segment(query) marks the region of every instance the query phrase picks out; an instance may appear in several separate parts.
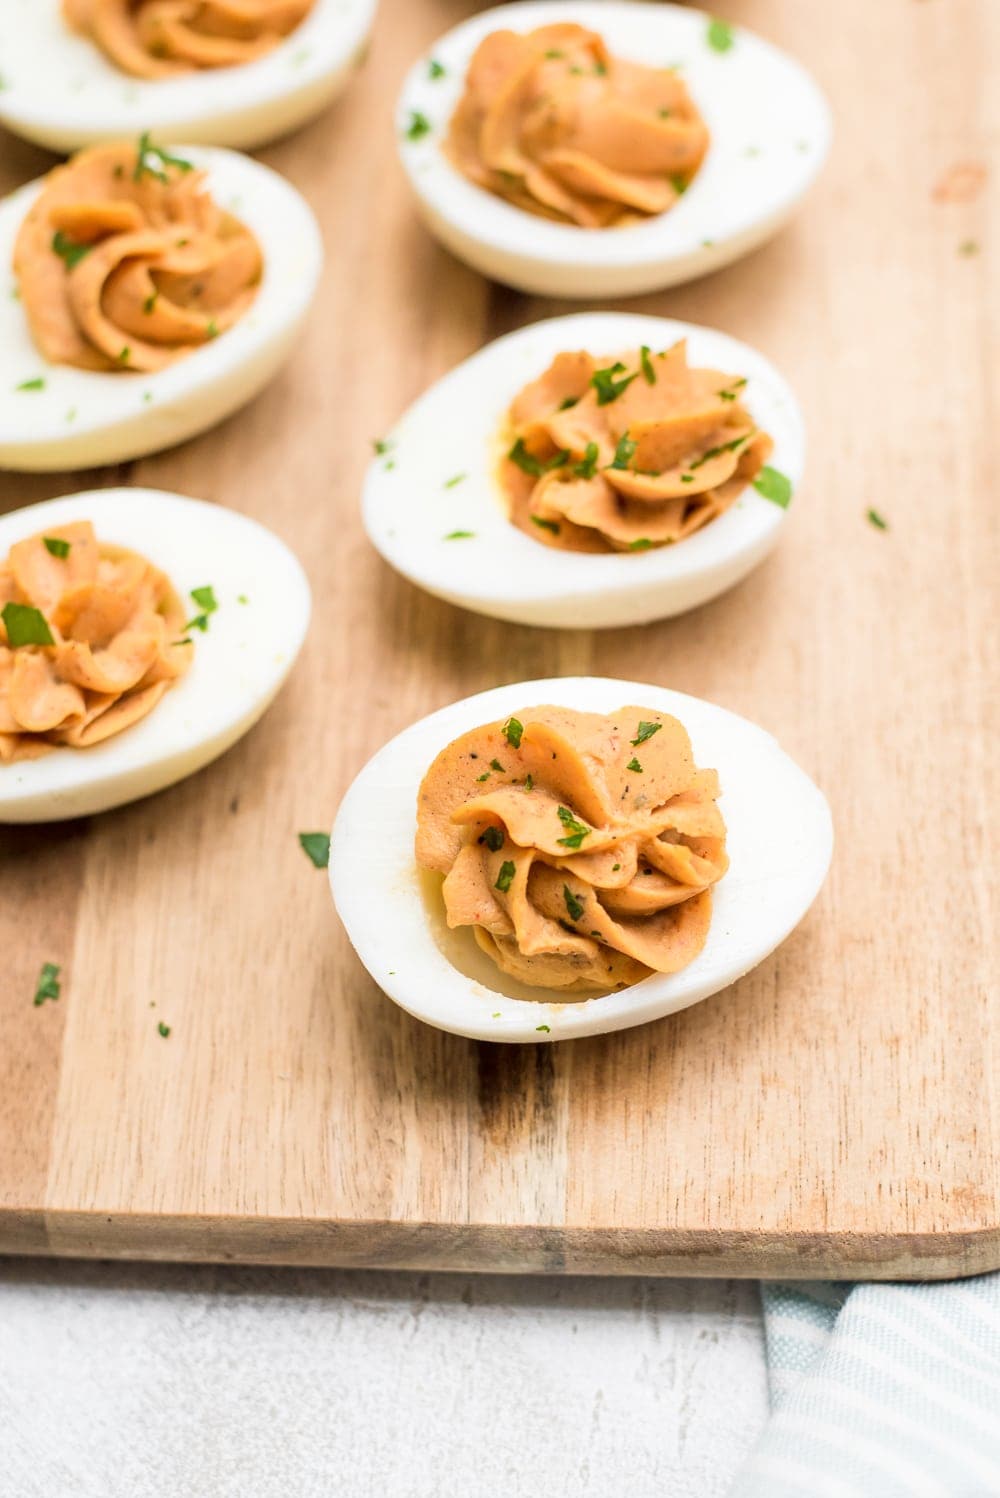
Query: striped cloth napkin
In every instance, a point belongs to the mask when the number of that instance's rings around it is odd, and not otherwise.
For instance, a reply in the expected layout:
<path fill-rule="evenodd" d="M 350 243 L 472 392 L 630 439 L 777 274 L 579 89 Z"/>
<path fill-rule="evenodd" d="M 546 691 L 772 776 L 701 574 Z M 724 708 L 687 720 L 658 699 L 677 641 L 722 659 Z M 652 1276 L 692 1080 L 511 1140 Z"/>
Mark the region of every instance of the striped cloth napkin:
<path fill-rule="evenodd" d="M 730 1498 L 997 1498 L 1000 1493 L 1000 1273 L 961 1281 L 931 1284 L 775 1284 L 762 1286 L 772 1415 L 759 1444 L 737 1479 Z"/>

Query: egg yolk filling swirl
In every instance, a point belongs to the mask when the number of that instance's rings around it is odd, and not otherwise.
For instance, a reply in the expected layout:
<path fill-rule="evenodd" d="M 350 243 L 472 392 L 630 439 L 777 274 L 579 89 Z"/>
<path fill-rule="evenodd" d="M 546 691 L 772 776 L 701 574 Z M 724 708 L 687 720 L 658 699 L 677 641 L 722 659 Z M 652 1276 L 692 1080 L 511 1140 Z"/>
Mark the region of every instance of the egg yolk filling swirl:
<path fill-rule="evenodd" d="M 420 785 L 416 863 L 444 875 L 442 891 L 448 927 L 471 926 L 477 943 L 506 974 L 531 986 L 568 991 L 626 988 L 655 972 L 674 973 L 689 964 L 705 944 L 712 911 L 711 887 L 728 868 L 717 772 L 696 767 L 687 731 L 674 717 L 631 705 L 606 716 L 543 705 L 465 733 L 440 752 Z"/>
<path fill-rule="evenodd" d="M 166 577 L 144 558 L 126 550 L 99 545 L 91 522 L 73 522 L 17 542 L 0 565 L 0 763 L 35 758 L 60 745 L 84 749 L 118 734 L 150 713 L 172 684 L 190 668 L 193 644 L 185 635 L 185 611 Z"/>
<path fill-rule="evenodd" d="M 585 351 L 560 353 L 543 375 L 520 391 L 507 414 L 500 477 L 512 522 L 537 540 L 559 549 L 595 552 L 641 550 L 678 542 L 724 512 L 761 470 L 773 447 L 770 437 L 756 427 L 740 396 L 747 380 L 714 370 L 689 368 L 684 341 L 661 353 L 644 347 L 601 362 Z"/>
<path fill-rule="evenodd" d="M 234 325 L 253 302 L 262 274 L 262 251 L 250 230 L 216 203 L 205 188 L 205 176 L 184 159 L 154 145 L 144 136 L 138 145 L 122 142 L 88 148 L 48 174 L 41 192 L 24 219 L 16 241 L 13 265 L 34 342 L 47 361 L 91 370 L 154 372 L 197 350 Z"/>
<path fill-rule="evenodd" d="M 62 11 L 68 26 L 91 39 L 117 68 L 137 78 L 158 79 L 197 70 L 229 67 L 252 62 L 277 46 L 310 13 L 315 0 L 63 0 Z"/>
<path fill-rule="evenodd" d="M 468 68 L 465 90 L 450 123 L 445 150 L 453 164 L 474 183 L 536 215 L 590 229 L 621 225 L 663 213 L 674 206 L 700 167 L 709 143 L 709 133 L 681 78 L 670 68 L 654 68 L 613 57 L 600 35 L 573 23 L 558 23 L 523 34 L 501 29 L 482 40 Z"/>

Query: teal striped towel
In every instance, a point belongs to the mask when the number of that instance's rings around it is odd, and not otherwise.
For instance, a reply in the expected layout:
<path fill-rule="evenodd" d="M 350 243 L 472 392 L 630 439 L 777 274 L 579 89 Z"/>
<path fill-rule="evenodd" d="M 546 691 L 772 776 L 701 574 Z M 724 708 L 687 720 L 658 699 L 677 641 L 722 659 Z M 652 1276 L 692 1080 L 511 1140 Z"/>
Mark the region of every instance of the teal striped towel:
<path fill-rule="evenodd" d="M 1000 1493 L 1000 1273 L 967 1280 L 936 1284 L 775 1284 L 762 1286 L 772 1415 L 759 1444 L 735 1484 L 730 1498 L 997 1498 Z"/>

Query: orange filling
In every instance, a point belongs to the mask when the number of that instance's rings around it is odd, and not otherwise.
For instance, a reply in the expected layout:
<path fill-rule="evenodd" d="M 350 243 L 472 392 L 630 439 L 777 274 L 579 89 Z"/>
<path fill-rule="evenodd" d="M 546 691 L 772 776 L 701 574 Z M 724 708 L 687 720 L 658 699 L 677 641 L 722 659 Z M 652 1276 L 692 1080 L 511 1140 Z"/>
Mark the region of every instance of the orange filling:
<path fill-rule="evenodd" d="M 315 0 L 62 0 L 64 18 L 73 29 L 90 38 L 119 69 L 138 78 L 156 79 L 197 70 L 232 66 L 254 61 L 276 47 L 310 12 Z"/>
<path fill-rule="evenodd" d="M 625 707 L 605 716 L 545 705 L 520 711 L 504 722 L 488 723 L 459 737 L 438 755 L 419 788 L 416 858 L 420 867 L 444 874 L 443 895 L 448 927 L 471 926 L 478 945 L 509 975 L 529 985 L 569 991 L 624 988 L 656 972 L 673 973 L 688 965 L 704 946 L 711 918 L 711 888 L 728 867 L 717 773 L 696 768 L 688 735 L 678 720 L 647 708 Z"/>
<path fill-rule="evenodd" d="M 185 611 L 165 576 L 142 557 L 123 549 L 99 545 L 90 521 L 58 526 L 15 544 L 0 567 L 0 763 L 35 758 L 61 744 L 83 749 L 106 740 L 147 716 L 176 679 L 189 669 L 194 647 L 184 636 Z M 25 636 L 49 636 L 51 644 L 17 643 Z"/>
<path fill-rule="evenodd" d="M 520 390 L 508 413 L 505 435 L 508 449 L 499 471 L 512 522 L 534 538 L 556 548 L 578 551 L 641 550 L 680 541 L 725 511 L 765 464 L 773 445 L 770 437 L 757 429 L 740 396 L 747 381 L 716 370 L 689 368 L 684 341 L 659 354 L 646 348 L 599 361 L 585 351 L 559 354 L 541 377 Z"/>
<path fill-rule="evenodd" d="M 479 45 L 469 66 L 464 93 L 451 121 L 446 150 L 453 162 L 468 179 L 532 213 L 591 229 L 623 224 L 665 212 L 675 204 L 699 168 L 708 146 L 709 133 L 682 80 L 670 69 L 648 67 L 614 58 L 599 35 L 571 22 L 545 26 L 525 34 L 505 30 L 492 33 Z"/>
<path fill-rule="evenodd" d="M 151 146 L 145 136 L 138 146 L 122 142 L 88 148 L 51 172 L 22 225 L 14 248 L 14 268 L 34 342 L 47 361 L 86 369 L 156 371 L 197 349 L 234 325 L 254 300 L 262 271 L 262 255 L 253 233 L 216 204 L 204 187 L 204 175 L 185 160 Z"/>

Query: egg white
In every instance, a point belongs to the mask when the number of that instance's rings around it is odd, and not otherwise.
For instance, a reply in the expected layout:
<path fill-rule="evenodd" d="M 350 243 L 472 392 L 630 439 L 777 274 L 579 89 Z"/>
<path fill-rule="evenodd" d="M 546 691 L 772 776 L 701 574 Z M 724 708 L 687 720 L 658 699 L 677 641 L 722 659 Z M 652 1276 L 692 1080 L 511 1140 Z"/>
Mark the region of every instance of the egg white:
<path fill-rule="evenodd" d="M 600 357 L 646 344 L 659 350 L 687 337 L 691 366 L 708 366 L 749 379 L 741 396 L 757 423 L 776 443 L 768 463 L 786 474 L 797 489 L 803 474 L 805 441 L 802 420 L 794 395 L 772 365 L 754 349 L 719 332 L 679 321 L 629 314 L 604 312 L 576 314 L 531 324 L 488 345 L 439 380 L 410 407 L 386 439 L 388 449 L 370 463 L 363 489 L 363 519 L 371 542 L 394 568 L 427 591 L 470 610 L 525 624 L 576 629 L 618 627 L 674 615 L 700 605 L 741 580 L 773 548 L 790 513 L 748 487 L 725 513 L 674 545 L 634 552 L 590 554 L 556 550 L 534 540 L 509 522 L 496 473 L 499 428 L 512 399 L 525 384 L 542 374 L 557 352 L 585 349 Z M 456 530 L 473 532 L 470 538 L 446 540 Z"/>
<path fill-rule="evenodd" d="M 816 83 L 794 59 L 742 27 L 733 27 L 733 47 L 721 54 L 707 44 L 710 16 L 687 7 L 622 0 L 523 0 L 479 13 L 441 37 L 407 75 L 398 103 L 396 124 L 401 157 L 422 214 L 432 233 L 454 254 L 487 276 L 533 294 L 580 298 L 634 295 L 670 286 L 724 266 L 763 242 L 785 222 L 824 162 L 831 138 L 831 112 Z M 575 21 L 602 34 L 613 54 L 651 66 L 677 65 L 711 133 L 710 150 L 682 200 L 666 213 L 625 229 L 592 230 L 545 220 L 504 201 L 463 177 L 442 152 L 449 121 L 463 91 L 467 67 L 480 40 L 499 28 L 528 31 L 544 24 Z M 415 112 L 431 123 L 432 131 L 413 142 L 406 134 Z M 433 58 L 446 69 L 443 77 L 430 78 L 429 61 Z"/>
<path fill-rule="evenodd" d="M 262 247 L 264 265 L 261 285 L 250 308 L 231 329 L 164 369 L 151 374 L 93 371 L 48 363 L 36 349 L 16 287 L 12 264 L 14 246 L 22 221 L 43 186 L 41 179 L 26 185 L 0 202 L 0 467 L 25 470 L 60 471 L 120 462 L 169 447 L 213 426 L 255 396 L 291 354 L 317 286 L 324 258 L 320 232 L 311 210 L 297 190 L 276 173 L 248 157 L 218 148 L 184 148 L 184 157 L 207 170 L 207 190 L 251 229 Z M 44 389 L 18 390 L 18 386 L 41 377 Z"/>
<path fill-rule="evenodd" d="M 725 988 L 759 964 L 800 922 L 823 885 L 832 854 L 832 822 L 825 796 L 766 731 L 734 713 L 694 697 L 654 685 L 591 677 L 544 680 L 503 686 L 459 701 L 421 720 L 390 741 L 361 771 L 343 799 L 331 836 L 330 876 L 333 898 L 352 945 L 375 982 L 406 1011 L 436 1027 L 474 1039 L 514 1042 L 554 1041 L 624 1029 L 677 1012 Z M 675 715 L 689 731 L 697 764 L 719 770 L 731 868 L 713 891 L 713 915 L 706 945 L 698 957 L 678 974 L 652 976 L 621 992 L 570 1001 L 551 991 L 527 989 L 507 978 L 477 947 L 469 929 L 449 934 L 445 946 L 461 938 L 461 971 L 442 948 L 440 928 L 414 860 L 418 784 L 436 755 L 459 734 L 523 708 L 550 703 L 603 714 L 632 703 Z"/>
<path fill-rule="evenodd" d="M 55 499 L 0 516 L 0 558 L 17 540 L 72 521 L 91 520 L 99 541 L 133 549 L 162 570 L 193 615 L 200 611 L 189 595 L 193 588 L 212 586 L 218 605 L 205 632 L 193 631 L 194 657 L 190 670 L 169 689 L 149 715 L 134 726 L 90 749 L 60 747 L 40 758 L 0 766 L 0 823 L 29 823 L 90 815 L 151 794 L 197 771 L 224 752 L 255 724 L 281 687 L 304 641 L 311 610 L 310 588 L 300 564 L 281 540 L 258 523 L 225 508 L 163 491 L 135 488 L 98 490 Z"/>
<path fill-rule="evenodd" d="M 364 55 L 378 0 L 318 0 L 309 16 L 282 44 L 257 61 L 230 68 L 199 71 L 172 78 L 143 81 L 122 73 L 88 38 L 77 35 L 62 21 L 60 0 L 2 0 L 0 7 L 0 50 L 4 85 L 0 93 L 0 121 L 12 131 L 54 151 L 67 152 L 84 145 L 152 131 L 162 139 L 252 149 L 289 132 L 322 110 L 340 90 Z"/>

